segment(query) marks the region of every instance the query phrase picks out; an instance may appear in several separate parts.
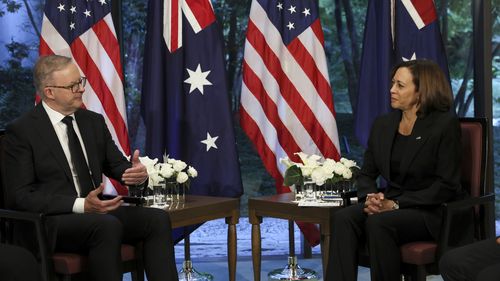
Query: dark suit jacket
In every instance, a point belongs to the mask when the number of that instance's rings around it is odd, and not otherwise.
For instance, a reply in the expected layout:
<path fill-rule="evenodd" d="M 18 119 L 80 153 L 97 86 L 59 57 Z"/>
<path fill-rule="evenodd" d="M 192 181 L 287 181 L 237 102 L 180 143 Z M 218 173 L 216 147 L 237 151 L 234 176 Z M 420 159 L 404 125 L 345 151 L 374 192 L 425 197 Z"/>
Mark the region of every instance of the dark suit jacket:
<path fill-rule="evenodd" d="M 400 208 L 418 208 L 428 213 L 426 223 L 433 236 L 437 236 L 440 224 L 440 204 L 449 201 L 462 197 L 463 193 L 460 183 L 461 143 L 461 133 L 458 119 L 449 112 L 433 112 L 422 118 L 418 118 L 415 124 L 402 159 L 400 168 L 403 180 L 398 184 L 391 179 L 390 164 L 392 147 L 401 119 L 401 111 L 398 110 L 380 117 L 375 121 L 371 132 L 360 175 L 357 180 L 358 196 L 363 202 L 367 194 L 377 192 L 376 178 L 381 175 L 389 184 L 385 192 L 386 198 L 399 200 Z"/>
<path fill-rule="evenodd" d="M 4 143 L 5 163 L 5 174 L 4 185 L 8 191 L 9 207 L 16 209 L 51 214 L 71 213 L 74 202 L 77 195 L 68 163 L 54 129 L 46 112 L 40 103 L 31 111 L 22 116 L 7 127 Z M 75 114 L 75 119 L 78 125 L 87 154 L 94 181 L 97 187 L 102 182 L 102 174 L 115 179 L 120 180 L 125 169 L 132 166 L 117 148 L 101 115 L 81 108 Z"/>

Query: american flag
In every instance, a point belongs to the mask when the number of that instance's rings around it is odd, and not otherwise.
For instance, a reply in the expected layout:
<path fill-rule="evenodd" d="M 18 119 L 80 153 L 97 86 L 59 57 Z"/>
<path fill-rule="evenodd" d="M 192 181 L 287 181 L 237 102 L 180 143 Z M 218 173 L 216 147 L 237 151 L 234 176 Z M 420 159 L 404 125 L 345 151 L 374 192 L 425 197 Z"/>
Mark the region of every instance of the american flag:
<path fill-rule="evenodd" d="M 433 60 L 440 65 L 444 73 L 448 76 L 448 67 L 446 55 L 440 32 L 436 10 L 433 0 L 369 0 L 365 27 L 362 60 L 361 59 L 358 101 L 355 119 L 355 133 L 360 143 L 365 146 L 367 145 L 370 129 L 376 117 L 390 111 L 390 73 L 393 65 L 404 60 L 425 59 Z"/>
<path fill-rule="evenodd" d="M 243 80 L 240 111 L 241 125 L 254 144 L 267 170 L 275 179 L 278 193 L 289 192 L 288 188 L 283 186 L 283 177 L 286 167 L 279 162 L 280 158 L 288 157 L 295 161 L 299 160 L 294 153 L 301 151 L 310 154 L 317 154 L 327 158 L 340 159 L 340 152 L 333 100 L 324 48 L 324 40 L 319 15 L 318 2 L 309 0 L 254 0 L 252 3 L 246 39 L 243 66 Z"/>
<path fill-rule="evenodd" d="M 43 55 L 57 54 L 73 58 L 82 75 L 87 77 L 88 81 L 83 98 L 84 104 L 87 109 L 97 112 L 103 115 L 113 138 L 121 151 L 126 155 L 130 155 L 129 141 L 127 131 L 127 125 L 126 108 L 124 96 L 122 67 L 120 57 L 119 46 L 112 19 L 110 0 L 80 0 L 76 1 L 66 0 L 46 1 L 43 19 L 39 53 Z M 126 194 L 127 190 L 116 182 L 111 183 L 106 179 L 106 193 L 113 193 Z"/>

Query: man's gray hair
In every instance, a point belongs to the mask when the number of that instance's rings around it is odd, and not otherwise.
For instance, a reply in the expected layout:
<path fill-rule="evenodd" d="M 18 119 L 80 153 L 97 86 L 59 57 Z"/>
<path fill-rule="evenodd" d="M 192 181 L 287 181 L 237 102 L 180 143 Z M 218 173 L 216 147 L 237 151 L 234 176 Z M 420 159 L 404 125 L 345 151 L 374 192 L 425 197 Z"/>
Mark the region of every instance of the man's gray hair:
<path fill-rule="evenodd" d="M 53 82 L 53 78 L 52 76 L 53 72 L 58 71 L 63 69 L 72 63 L 72 59 L 68 57 L 57 55 L 49 55 L 47 56 L 41 56 L 36 63 L 34 67 L 33 75 L 34 85 L 37 93 L 43 100 L 45 97 L 43 91 L 45 87 Z"/>

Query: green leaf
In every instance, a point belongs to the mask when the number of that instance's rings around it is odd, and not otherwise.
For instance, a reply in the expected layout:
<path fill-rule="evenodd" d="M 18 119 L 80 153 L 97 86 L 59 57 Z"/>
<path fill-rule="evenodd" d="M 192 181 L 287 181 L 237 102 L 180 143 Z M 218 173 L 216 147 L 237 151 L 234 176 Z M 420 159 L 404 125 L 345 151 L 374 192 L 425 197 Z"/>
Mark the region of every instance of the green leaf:
<path fill-rule="evenodd" d="M 302 173 L 300 168 L 295 165 L 293 165 L 288 168 L 285 173 L 284 181 L 284 185 L 286 186 L 297 185 L 303 185 L 303 178 Z"/>

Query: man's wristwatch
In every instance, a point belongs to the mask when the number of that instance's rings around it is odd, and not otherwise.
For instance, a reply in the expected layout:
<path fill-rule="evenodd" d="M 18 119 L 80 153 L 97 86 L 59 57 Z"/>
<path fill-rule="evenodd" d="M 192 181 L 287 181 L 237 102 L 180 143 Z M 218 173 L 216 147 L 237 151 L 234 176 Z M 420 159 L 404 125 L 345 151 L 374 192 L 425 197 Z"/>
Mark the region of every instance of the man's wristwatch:
<path fill-rule="evenodd" d="M 395 210 L 399 209 L 399 202 L 397 200 L 393 200 L 394 203 L 393 204 L 392 209 Z"/>

